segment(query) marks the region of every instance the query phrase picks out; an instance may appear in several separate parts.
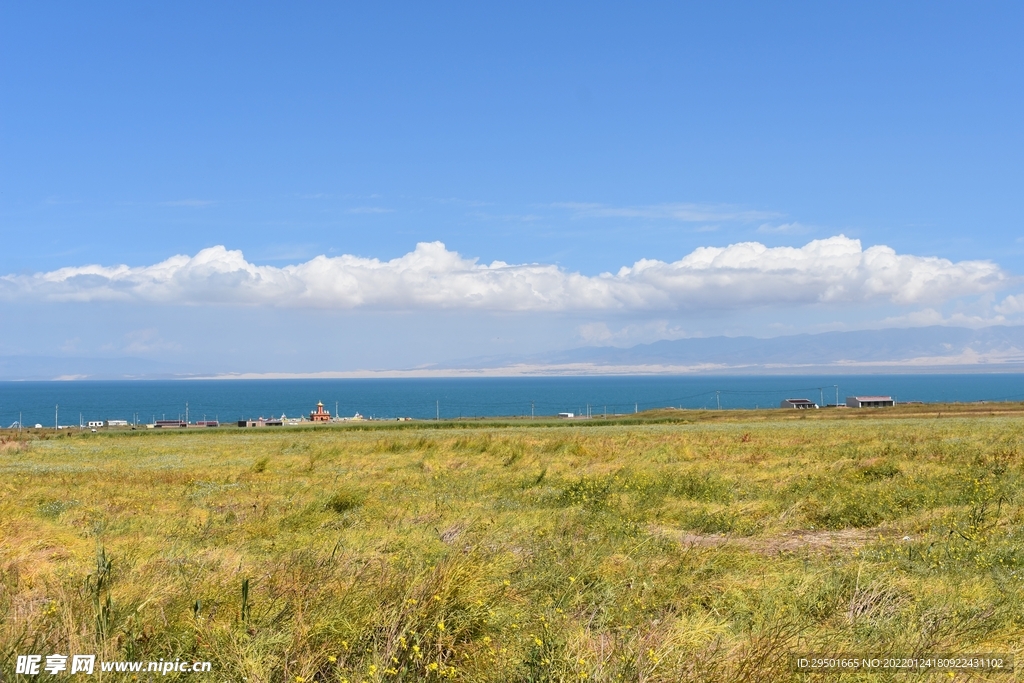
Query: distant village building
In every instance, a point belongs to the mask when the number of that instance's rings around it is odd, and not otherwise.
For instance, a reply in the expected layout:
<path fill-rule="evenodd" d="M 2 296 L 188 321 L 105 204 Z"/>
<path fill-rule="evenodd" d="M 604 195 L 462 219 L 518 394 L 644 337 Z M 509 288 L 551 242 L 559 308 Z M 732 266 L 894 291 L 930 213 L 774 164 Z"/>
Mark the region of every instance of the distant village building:
<path fill-rule="evenodd" d="M 560 418 L 574 418 L 575 414 L 572 412 L 561 412 L 556 415 Z"/>
<path fill-rule="evenodd" d="M 781 408 L 792 409 L 818 409 L 819 407 L 817 404 L 807 399 L 799 398 L 790 398 L 781 401 L 780 406 Z"/>
<path fill-rule="evenodd" d="M 178 419 L 176 420 L 157 420 L 153 423 L 155 428 L 186 428 L 188 424 L 183 420 Z"/>
<path fill-rule="evenodd" d="M 316 411 L 310 413 L 310 421 L 315 422 L 329 422 L 331 417 L 329 411 L 325 410 L 322 402 L 318 402 Z"/>
<path fill-rule="evenodd" d="M 262 416 L 255 420 L 251 419 L 243 420 L 239 420 L 236 426 L 245 428 L 254 427 L 277 426 L 283 426 L 283 420 L 273 418 L 265 419 Z"/>
<path fill-rule="evenodd" d="M 118 420 L 106 420 L 106 427 L 125 427 L 129 426 L 129 422 L 126 420 Z"/>
<path fill-rule="evenodd" d="M 889 396 L 852 396 L 846 398 L 846 406 L 852 408 L 867 408 L 890 407 L 895 405 L 894 399 Z"/>
<path fill-rule="evenodd" d="M 87 425 L 90 428 L 96 428 L 105 426 L 103 421 L 89 421 Z"/>

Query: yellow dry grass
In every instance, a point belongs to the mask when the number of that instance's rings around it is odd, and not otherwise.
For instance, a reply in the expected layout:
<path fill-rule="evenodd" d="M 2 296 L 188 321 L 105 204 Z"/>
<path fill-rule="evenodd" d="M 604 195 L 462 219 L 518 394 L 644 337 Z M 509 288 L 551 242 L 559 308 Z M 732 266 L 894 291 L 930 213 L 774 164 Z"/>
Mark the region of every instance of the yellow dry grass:
<path fill-rule="evenodd" d="M 210 430 L 175 433 L 89 433 L 48 439 L 34 433 L 0 448 L 0 677 L 12 676 L 15 655 L 78 652 L 115 660 L 212 660 L 215 680 L 246 681 L 720 681 L 805 680 L 791 666 L 790 653 L 1019 652 L 1024 623 L 1024 548 L 1021 453 L 1024 431 L 1019 408 L 1003 410 L 913 408 L 889 413 L 822 411 L 808 418 L 767 411 L 721 415 L 670 411 L 617 423 L 415 425 L 401 429 Z M 838 680 L 895 680 L 879 674 L 852 674 Z M 95 680 L 121 680 L 126 674 L 96 673 Z"/>

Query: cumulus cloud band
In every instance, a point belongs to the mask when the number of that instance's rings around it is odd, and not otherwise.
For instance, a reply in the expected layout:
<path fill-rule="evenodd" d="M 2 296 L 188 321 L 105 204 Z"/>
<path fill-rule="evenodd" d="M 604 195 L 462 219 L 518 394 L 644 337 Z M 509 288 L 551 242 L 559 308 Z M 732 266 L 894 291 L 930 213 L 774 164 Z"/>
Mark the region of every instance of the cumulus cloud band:
<path fill-rule="evenodd" d="M 885 301 L 897 304 L 928 304 L 991 291 L 1006 284 L 1007 275 L 992 261 L 960 261 L 901 254 L 884 245 L 862 248 L 860 241 L 840 235 L 795 247 L 768 247 L 756 242 L 699 248 L 676 262 L 644 259 L 615 272 L 590 276 L 545 264 L 482 263 L 449 250 L 442 242 L 419 243 L 412 252 L 388 261 L 347 255 L 336 257 L 319 256 L 303 263 L 281 267 L 252 265 L 240 251 L 218 246 L 204 249 L 194 256 L 178 255 L 151 266 L 81 266 L 28 275 L 0 276 L 0 298 L 45 301 L 134 301 L 173 304 L 230 304 L 349 309 L 456 309 L 507 311 L 629 311 L 738 309 L 771 305 L 839 304 Z"/>

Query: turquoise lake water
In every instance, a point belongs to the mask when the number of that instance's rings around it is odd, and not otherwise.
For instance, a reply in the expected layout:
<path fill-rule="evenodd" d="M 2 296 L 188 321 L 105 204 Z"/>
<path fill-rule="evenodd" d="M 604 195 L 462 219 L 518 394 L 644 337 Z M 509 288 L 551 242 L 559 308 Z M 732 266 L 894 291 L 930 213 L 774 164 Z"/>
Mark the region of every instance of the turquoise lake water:
<path fill-rule="evenodd" d="M 246 418 L 308 414 L 320 400 L 334 415 L 336 406 L 341 416 L 361 415 L 382 419 L 403 416 L 421 419 L 496 416 L 553 415 L 562 411 L 583 414 L 625 413 L 661 407 L 742 409 L 776 407 L 783 398 L 799 397 L 834 405 L 838 385 L 840 403 L 849 395 L 891 395 L 899 401 L 956 402 L 1024 400 L 1024 374 L 953 374 L 943 375 L 771 376 L 673 376 L 410 379 L 118 381 L 34 382 L 0 382 L 0 426 L 15 424 L 22 413 L 24 424 L 53 426 L 56 405 L 60 425 L 77 425 L 80 421 L 118 419 L 146 421 L 184 417 L 187 402 L 190 420 L 215 419 L 225 422 Z"/>

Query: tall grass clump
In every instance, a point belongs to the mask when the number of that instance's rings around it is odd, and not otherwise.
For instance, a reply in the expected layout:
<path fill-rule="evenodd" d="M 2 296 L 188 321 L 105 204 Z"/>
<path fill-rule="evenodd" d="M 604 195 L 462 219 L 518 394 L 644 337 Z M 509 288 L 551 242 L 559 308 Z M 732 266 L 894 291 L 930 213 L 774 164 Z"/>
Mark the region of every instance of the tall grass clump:
<path fill-rule="evenodd" d="M 325 507 L 329 510 L 336 513 L 344 513 L 355 509 L 363 505 L 365 498 L 365 493 L 349 488 L 341 488 L 332 493 L 326 500 Z"/>

